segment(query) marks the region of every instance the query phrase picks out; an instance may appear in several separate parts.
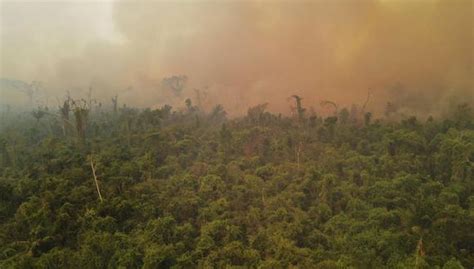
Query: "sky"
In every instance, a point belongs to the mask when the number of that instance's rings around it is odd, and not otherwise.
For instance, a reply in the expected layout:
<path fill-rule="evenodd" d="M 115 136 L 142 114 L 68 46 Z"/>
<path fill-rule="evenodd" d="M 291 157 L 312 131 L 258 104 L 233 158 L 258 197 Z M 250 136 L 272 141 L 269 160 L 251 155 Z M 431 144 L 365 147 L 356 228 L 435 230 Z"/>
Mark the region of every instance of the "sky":
<path fill-rule="evenodd" d="M 183 105 L 185 98 L 195 99 L 195 89 L 199 89 L 209 107 L 221 102 L 230 114 L 243 114 L 248 107 L 268 102 L 270 111 L 289 113 L 292 102 L 290 96 L 296 94 L 302 96 L 304 105 L 320 111 L 320 101 L 331 100 L 343 106 L 365 103 L 367 92 L 371 92 L 370 109 L 381 110 L 387 101 L 397 102 L 411 112 L 433 113 L 446 103 L 457 100 L 474 101 L 473 68 L 474 0 L 325 0 L 303 1 L 240 0 L 206 1 L 199 0 L 139 1 L 120 0 L 110 1 L 12 1 L 0 0 L 0 78 L 43 82 L 46 97 L 53 99 L 68 93 L 77 98 L 85 96 L 91 88 L 96 98 L 107 102 L 117 93 L 121 101 L 131 105 L 157 107 L 167 102 L 177 106 Z M 181 96 L 174 96 L 161 87 L 162 78 L 173 75 L 186 75 L 189 79 Z"/>

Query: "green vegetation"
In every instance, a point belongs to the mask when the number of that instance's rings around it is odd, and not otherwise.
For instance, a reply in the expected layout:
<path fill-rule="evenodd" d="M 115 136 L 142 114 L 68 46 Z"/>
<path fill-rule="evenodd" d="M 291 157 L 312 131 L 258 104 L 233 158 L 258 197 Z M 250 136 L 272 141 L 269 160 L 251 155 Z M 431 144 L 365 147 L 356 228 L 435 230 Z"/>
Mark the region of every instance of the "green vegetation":
<path fill-rule="evenodd" d="M 204 113 L 188 99 L 184 111 L 174 111 L 168 106 L 154 110 L 142 110 L 116 106 L 109 109 L 83 101 L 65 101 L 61 109 L 39 108 L 32 113 L 2 112 L 0 136 L 0 268 L 378 268 L 472 268 L 474 264 L 474 120 L 470 106 L 460 105 L 448 118 L 421 120 L 414 117 L 374 119 L 371 113 L 353 113 L 344 108 L 323 119 L 303 109 L 300 97 L 294 96 L 298 106 L 294 118 L 267 113 L 265 104 L 250 109 L 247 116 L 228 120 L 223 106 L 217 106 L 209 113 Z"/>

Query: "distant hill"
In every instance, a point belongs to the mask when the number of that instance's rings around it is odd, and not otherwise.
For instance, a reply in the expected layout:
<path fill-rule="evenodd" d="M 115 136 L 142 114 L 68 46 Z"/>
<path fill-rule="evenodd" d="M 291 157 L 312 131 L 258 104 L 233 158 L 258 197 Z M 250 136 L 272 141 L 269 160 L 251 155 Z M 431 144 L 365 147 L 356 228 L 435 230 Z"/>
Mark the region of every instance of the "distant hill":
<path fill-rule="evenodd" d="M 24 81 L 12 79 L 0 78 L 0 104 L 3 104 L 7 103 L 17 105 L 31 105 L 33 102 L 33 98 L 35 94 L 35 88 L 33 83 L 28 83 Z"/>

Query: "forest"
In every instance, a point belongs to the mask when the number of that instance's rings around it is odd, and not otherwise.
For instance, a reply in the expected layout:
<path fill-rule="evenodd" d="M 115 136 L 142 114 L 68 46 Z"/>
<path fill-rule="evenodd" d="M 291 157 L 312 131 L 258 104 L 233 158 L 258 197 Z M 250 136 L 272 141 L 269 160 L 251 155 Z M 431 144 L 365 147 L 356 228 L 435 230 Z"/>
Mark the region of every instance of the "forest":
<path fill-rule="evenodd" d="M 156 109 L 133 108 L 120 103 L 116 96 L 105 106 L 88 100 L 65 99 L 59 107 L 38 107 L 26 112 L 6 108 L 1 111 L 0 138 L 0 268 L 322 268 L 434 268 L 447 269 L 470 268 L 474 266 L 474 119 L 472 106 L 465 104 L 455 105 L 447 115 L 424 118 L 401 114 L 389 103 L 383 115 L 372 114 L 363 108 L 336 108 L 328 115 L 319 115 L 305 108 L 304 99 L 293 95 L 294 110 L 292 116 L 268 112 L 266 103 L 250 108 L 246 115 L 231 118 L 220 104 L 207 112 L 188 98 L 180 109 L 166 105 Z"/>

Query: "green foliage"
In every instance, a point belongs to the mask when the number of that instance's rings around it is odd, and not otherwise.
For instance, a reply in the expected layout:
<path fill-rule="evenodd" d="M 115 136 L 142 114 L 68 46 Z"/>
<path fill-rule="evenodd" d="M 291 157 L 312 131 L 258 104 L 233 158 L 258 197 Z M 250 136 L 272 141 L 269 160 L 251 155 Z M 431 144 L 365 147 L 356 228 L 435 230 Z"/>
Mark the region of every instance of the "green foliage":
<path fill-rule="evenodd" d="M 324 118 L 305 111 L 299 97 L 295 97 L 297 110 L 294 117 L 284 117 L 265 111 L 266 103 L 252 108 L 245 117 L 228 120 L 224 108 L 218 105 L 207 114 L 187 99 L 185 111 L 175 111 L 169 105 L 159 109 L 110 108 L 91 108 L 72 103 L 72 109 L 64 105 L 56 118 L 51 114 L 11 114 L 0 128 L 0 268 L 359 268 L 471 268 L 474 263 L 474 122 L 471 109 L 466 105 L 459 106 L 448 119 L 438 120 L 431 118 L 425 122 L 412 116 L 394 122 L 396 108 L 386 107 L 391 119 L 377 119 L 369 112 L 359 113 L 335 107 L 334 115 Z M 171 78 L 164 82 L 177 96 L 185 78 Z M 103 202 L 99 201 L 90 163 L 92 157 Z M 76 125 L 69 123 L 69 109 L 77 120 Z"/>

